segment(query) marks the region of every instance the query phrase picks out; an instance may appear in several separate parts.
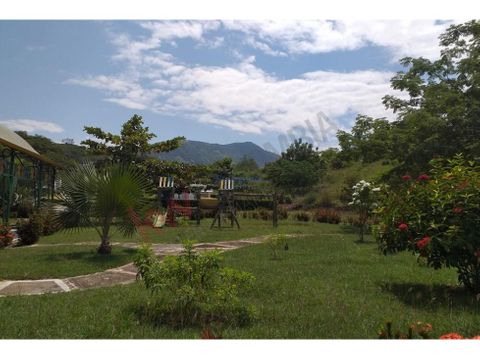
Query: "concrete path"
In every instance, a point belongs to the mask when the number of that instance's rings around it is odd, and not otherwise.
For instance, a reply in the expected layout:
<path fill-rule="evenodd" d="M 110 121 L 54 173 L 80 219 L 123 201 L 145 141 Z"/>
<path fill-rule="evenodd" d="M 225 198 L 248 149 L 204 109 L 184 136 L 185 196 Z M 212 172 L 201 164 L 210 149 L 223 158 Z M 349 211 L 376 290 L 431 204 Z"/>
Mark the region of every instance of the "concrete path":
<path fill-rule="evenodd" d="M 10 280 L 0 281 L 0 296 L 27 295 L 68 292 L 75 290 L 106 287 L 122 284 L 126 284 L 133 283 L 136 279 L 137 270 L 133 263 L 128 264 L 101 272 L 59 279 L 21 280 Z M 266 240 L 268 236 L 261 236 L 252 238 L 212 243 L 201 243 L 194 246 L 198 251 L 213 250 L 227 251 L 236 249 L 250 245 L 261 243 Z M 167 255 L 178 255 L 184 247 L 180 244 L 153 244 L 152 248 L 155 254 L 161 258 Z M 123 246 L 134 247 L 138 247 L 139 244 L 122 244 Z"/>

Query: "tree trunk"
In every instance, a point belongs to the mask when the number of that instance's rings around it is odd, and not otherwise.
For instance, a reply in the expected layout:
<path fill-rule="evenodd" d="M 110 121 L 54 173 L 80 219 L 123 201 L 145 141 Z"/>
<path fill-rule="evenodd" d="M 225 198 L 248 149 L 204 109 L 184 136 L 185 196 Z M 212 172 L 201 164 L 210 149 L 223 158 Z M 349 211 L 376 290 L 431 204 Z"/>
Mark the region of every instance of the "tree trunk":
<path fill-rule="evenodd" d="M 109 240 L 109 236 L 102 236 L 101 243 L 97 250 L 98 253 L 101 254 L 111 254 L 112 250 L 112 246 L 110 244 Z"/>

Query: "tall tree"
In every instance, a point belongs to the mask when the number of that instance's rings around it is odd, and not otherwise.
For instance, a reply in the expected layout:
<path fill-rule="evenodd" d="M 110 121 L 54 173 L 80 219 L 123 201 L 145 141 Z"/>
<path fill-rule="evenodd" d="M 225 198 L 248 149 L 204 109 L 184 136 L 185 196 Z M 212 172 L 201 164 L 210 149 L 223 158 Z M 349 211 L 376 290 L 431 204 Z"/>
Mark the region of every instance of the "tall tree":
<path fill-rule="evenodd" d="M 303 193 L 309 190 L 319 181 L 322 174 L 325 169 L 325 163 L 317 149 L 314 149 L 312 144 L 304 143 L 301 138 L 293 142 L 286 151 L 282 153 L 280 158 L 276 161 L 266 165 L 264 170 L 267 178 L 278 190 L 290 193 Z"/>
<path fill-rule="evenodd" d="M 423 58 L 404 57 L 400 62 L 408 69 L 396 74 L 391 81 L 392 88 L 405 92 L 409 98 L 390 96 L 385 96 L 383 101 L 387 108 L 392 109 L 398 114 L 398 120 L 393 124 L 392 149 L 394 156 L 408 165 L 415 164 L 421 168 L 426 169 L 429 160 L 438 155 L 449 156 L 462 152 L 471 158 L 480 156 L 480 75 L 480 21 L 473 20 L 463 24 L 450 26 L 445 33 L 440 36 L 441 54 L 440 59 L 433 61 Z"/>
<path fill-rule="evenodd" d="M 153 152 L 167 152 L 175 149 L 179 147 L 185 139 L 184 137 L 176 137 L 169 140 L 151 144 L 150 141 L 157 136 L 153 133 L 149 132 L 149 128 L 144 126 L 142 117 L 136 114 L 122 125 L 121 133 L 118 135 L 103 131 L 102 128 L 85 126 L 84 131 L 98 140 L 89 139 L 81 142 L 88 147 L 91 153 L 99 155 L 107 155 L 113 162 L 130 163 L 142 162 L 146 154 Z"/>

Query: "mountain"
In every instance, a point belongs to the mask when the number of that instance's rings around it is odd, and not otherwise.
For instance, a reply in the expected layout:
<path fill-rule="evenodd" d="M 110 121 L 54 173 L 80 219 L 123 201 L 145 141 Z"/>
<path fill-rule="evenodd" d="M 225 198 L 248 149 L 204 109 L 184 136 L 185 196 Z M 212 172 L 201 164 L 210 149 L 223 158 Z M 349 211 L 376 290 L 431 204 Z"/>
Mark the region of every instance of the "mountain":
<path fill-rule="evenodd" d="M 258 166 L 262 167 L 267 163 L 277 160 L 280 155 L 264 150 L 259 146 L 251 142 L 235 143 L 223 145 L 207 143 L 198 141 L 187 140 L 181 147 L 168 153 L 164 153 L 154 154 L 160 159 L 174 161 L 179 161 L 196 164 L 208 164 L 226 157 L 231 157 L 236 162 L 240 161 L 243 157 L 251 158 L 255 160 Z"/>

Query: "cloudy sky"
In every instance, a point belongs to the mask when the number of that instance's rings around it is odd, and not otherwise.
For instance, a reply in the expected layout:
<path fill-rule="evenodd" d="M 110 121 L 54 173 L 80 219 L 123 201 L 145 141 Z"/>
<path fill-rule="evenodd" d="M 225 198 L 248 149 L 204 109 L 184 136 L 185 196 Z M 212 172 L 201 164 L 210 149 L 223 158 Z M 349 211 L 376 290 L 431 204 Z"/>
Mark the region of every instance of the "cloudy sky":
<path fill-rule="evenodd" d="M 322 148 L 335 144 L 334 131 L 339 128 L 349 129 L 357 113 L 393 119 L 394 115 L 383 108 L 381 97 L 393 93 L 389 85 L 390 77 L 400 69 L 398 60 L 405 56 L 435 58 L 439 56 L 438 37 L 453 21 L 416 20 L 394 21 L 360 21 L 283 21 L 0 21 L 0 122 L 14 129 L 41 134 L 55 139 L 74 138 L 77 143 L 86 137 L 82 131 L 84 125 L 99 126 L 109 131 L 118 132 L 122 123 L 136 113 L 142 115 L 147 125 L 162 139 L 183 135 L 190 139 L 219 143 L 251 141 L 272 150 L 280 151 L 291 136 L 309 138 Z"/>

